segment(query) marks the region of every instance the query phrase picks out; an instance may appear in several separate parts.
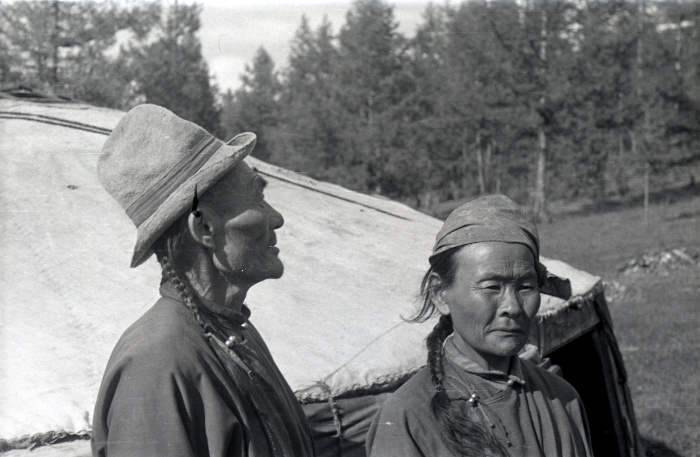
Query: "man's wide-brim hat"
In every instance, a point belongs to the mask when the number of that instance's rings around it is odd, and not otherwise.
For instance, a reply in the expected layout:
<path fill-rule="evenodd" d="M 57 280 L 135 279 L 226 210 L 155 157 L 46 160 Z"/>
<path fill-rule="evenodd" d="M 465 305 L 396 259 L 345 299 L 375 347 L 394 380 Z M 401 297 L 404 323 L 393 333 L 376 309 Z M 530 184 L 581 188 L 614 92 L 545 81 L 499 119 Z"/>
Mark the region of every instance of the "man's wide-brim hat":
<path fill-rule="evenodd" d="M 191 209 L 195 188 L 200 196 L 215 184 L 247 156 L 255 145 L 256 137 L 254 133 L 242 133 L 227 143 L 217 139 L 205 130 L 191 122 L 181 119 L 169 110 L 155 105 L 144 104 L 136 107 L 123 116 L 105 143 L 97 165 L 97 174 L 102 185 L 123 208 L 137 228 L 137 238 L 130 267 L 140 266 L 152 253 L 151 246 L 177 219 Z"/>

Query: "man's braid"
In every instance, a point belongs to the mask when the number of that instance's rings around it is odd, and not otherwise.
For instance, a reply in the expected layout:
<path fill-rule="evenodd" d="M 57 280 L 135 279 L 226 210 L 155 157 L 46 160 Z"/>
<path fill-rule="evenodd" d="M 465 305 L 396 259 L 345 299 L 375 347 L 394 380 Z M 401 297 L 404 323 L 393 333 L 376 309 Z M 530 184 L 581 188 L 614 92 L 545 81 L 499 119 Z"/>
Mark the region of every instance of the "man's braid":
<path fill-rule="evenodd" d="M 195 318 L 201 327 L 206 330 L 206 325 L 195 302 L 194 298 L 191 292 L 181 279 L 171 262 L 169 256 L 164 255 L 159 258 L 163 273 L 172 283 L 176 288 L 188 309 L 192 312 Z"/>

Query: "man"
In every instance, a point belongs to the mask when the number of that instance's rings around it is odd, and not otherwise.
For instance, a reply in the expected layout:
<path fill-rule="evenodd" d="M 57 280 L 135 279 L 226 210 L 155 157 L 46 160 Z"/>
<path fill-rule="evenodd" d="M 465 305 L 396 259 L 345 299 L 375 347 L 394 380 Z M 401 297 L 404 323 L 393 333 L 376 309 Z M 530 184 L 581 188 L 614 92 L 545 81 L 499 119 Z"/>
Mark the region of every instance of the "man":
<path fill-rule="evenodd" d="M 428 270 L 422 282 L 423 306 L 415 320 L 423 321 L 437 312 L 442 316 L 427 339 L 428 364 L 389 398 L 374 418 L 366 443 L 368 455 L 381 457 L 456 456 L 509 456 L 588 457 L 592 455 L 585 411 L 577 392 L 563 379 L 517 356 L 525 345 L 532 322 L 539 308 L 541 291 L 568 297 L 571 288 L 568 282 L 549 274 L 539 260 L 539 241 L 535 223 L 505 196 L 485 196 L 461 206 L 450 215 L 438 234 Z"/>
<path fill-rule="evenodd" d="M 106 142 L 97 166 L 99 180 L 137 226 L 137 239 L 131 266 L 138 266 L 154 253 L 162 267 L 161 298 L 121 336 L 108 363 L 95 406 L 92 446 L 94 456 L 314 456 L 308 425 L 301 407 L 274 362 L 259 333 L 248 319 L 251 313 L 244 303 L 248 290 L 256 283 L 283 275 L 275 231 L 283 225 L 283 217 L 264 200 L 265 180 L 242 160 L 254 147 L 255 135 L 247 132 L 224 144 L 203 129 L 160 107 L 141 104 L 124 115 Z"/>

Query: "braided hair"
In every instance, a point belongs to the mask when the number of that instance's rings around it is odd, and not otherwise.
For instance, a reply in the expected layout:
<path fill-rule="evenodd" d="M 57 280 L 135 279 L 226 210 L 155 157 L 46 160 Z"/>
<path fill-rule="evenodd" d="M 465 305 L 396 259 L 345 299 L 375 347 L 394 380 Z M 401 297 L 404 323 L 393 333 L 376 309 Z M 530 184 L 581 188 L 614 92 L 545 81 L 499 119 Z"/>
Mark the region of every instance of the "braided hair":
<path fill-rule="evenodd" d="M 187 307 L 192 313 L 198 323 L 206 332 L 207 327 L 197 304 L 191 288 L 185 282 L 185 278 L 182 266 L 182 253 L 184 252 L 186 239 L 188 231 L 187 224 L 187 215 L 178 220 L 169 227 L 154 244 L 152 248 L 162 269 L 162 282 L 170 281 L 174 285 L 183 301 Z"/>
<path fill-rule="evenodd" d="M 469 416 L 461 403 L 451 401 L 444 386 L 445 374 L 443 360 L 443 342 L 454 331 L 451 315 L 442 315 L 436 325 L 428 336 L 426 342 L 428 353 L 428 365 L 435 390 L 435 394 L 431 400 L 431 410 L 440 426 L 442 441 L 455 456 L 489 456 L 498 457 L 509 455 L 504 447 L 489 429 L 481 422 Z M 423 278 L 421 285 L 422 306 L 418 313 L 410 320 L 414 322 L 423 322 L 436 314 L 437 309 L 433 301 L 434 276 L 437 275 L 442 281 L 442 287 L 448 287 L 454 283 L 457 267 L 455 255 L 461 247 L 456 247 L 439 254 L 432 259 L 431 266 Z"/>
<path fill-rule="evenodd" d="M 154 244 L 152 248 L 162 268 L 162 283 L 169 281 L 174 285 L 185 305 L 191 312 L 207 338 L 208 343 L 233 381 L 235 389 L 239 391 L 243 399 L 257 414 L 260 420 L 273 456 L 287 456 L 289 445 L 280 441 L 276 434 L 276 430 L 269 413 L 259 405 L 249 389 L 253 384 L 260 385 L 267 385 L 261 375 L 255 372 L 247 373 L 233 367 L 224 361 L 230 357 L 224 348 L 211 341 L 212 326 L 205 317 L 209 314 L 205 308 L 198 305 L 196 296 L 184 273 L 184 261 L 182 255 L 186 247 L 186 242 L 188 235 L 187 214 L 171 226 Z"/>

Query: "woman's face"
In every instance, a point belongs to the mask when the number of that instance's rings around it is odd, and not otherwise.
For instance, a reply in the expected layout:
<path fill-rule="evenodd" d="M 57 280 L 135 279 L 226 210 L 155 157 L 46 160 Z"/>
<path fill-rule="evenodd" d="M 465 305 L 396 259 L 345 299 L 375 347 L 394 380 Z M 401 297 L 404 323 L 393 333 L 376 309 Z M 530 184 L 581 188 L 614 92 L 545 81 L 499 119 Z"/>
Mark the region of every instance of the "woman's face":
<path fill-rule="evenodd" d="M 485 368 L 507 371 L 510 357 L 517 354 L 527 341 L 531 322 L 540 307 L 540 295 L 534 257 L 529 248 L 522 244 L 499 242 L 482 242 L 464 246 L 455 254 L 456 274 L 452 285 L 437 288 L 435 302 L 441 314 L 450 314 L 453 324 L 455 342 L 465 355 Z"/>

